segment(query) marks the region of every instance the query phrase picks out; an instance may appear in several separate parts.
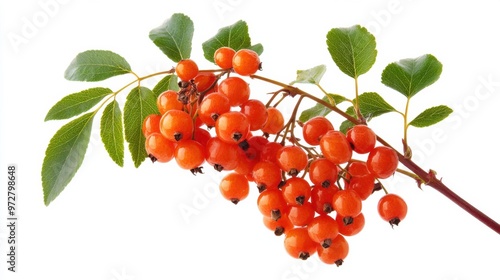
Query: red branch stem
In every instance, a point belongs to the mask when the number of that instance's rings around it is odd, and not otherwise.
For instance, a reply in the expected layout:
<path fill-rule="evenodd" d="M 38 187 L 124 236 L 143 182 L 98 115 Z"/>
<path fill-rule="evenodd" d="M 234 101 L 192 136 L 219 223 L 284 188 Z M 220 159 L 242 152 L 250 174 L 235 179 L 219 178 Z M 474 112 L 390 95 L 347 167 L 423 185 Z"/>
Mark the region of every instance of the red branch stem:
<path fill-rule="evenodd" d="M 398 155 L 399 161 L 402 164 L 415 174 L 415 175 L 422 180 L 417 180 L 418 186 L 422 183 L 431 187 L 436 190 L 459 206 L 478 220 L 490 228 L 498 234 L 500 234 L 500 224 L 495 221 L 478 209 L 462 198 L 445 185 L 442 181 L 435 176 L 435 172 L 431 170 L 427 171 L 424 170 L 409 158 L 406 157 L 394 148 L 387 142 L 384 139 L 377 135 L 378 142 L 385 146 L 389 147 L 396 151 Z M 361 124 L 363 122 L 347 114 L 335 106 L 298 88 L 270 79 L 256 75 L 252 75 L 251 77 L 257 79 L 279 86 L 288 91 L 290 96 L 299 95 L 310 99 L 325 106 L 355 124 Z"/>

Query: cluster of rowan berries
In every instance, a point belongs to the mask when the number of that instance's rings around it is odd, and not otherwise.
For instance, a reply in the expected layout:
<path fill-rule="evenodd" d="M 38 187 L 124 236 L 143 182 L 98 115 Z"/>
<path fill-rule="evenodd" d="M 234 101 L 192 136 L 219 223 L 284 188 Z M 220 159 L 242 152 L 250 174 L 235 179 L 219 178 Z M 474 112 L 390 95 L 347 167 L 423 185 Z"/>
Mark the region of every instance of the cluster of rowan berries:
<path fill-rule="evenodd" d="M 398 164 L 398 155 L 393 149 L 383 146 L 377 146 L 376 134 L 366 125 L 355 125 L 345 134 L 335 129 L 326 117 L 314 117 L 301 125 L 303 140 L 307 146 L 298 139 L 282 137 L 283 141 L 270 141 L 268 136 L 281 134 L 285 124 L 284 116 L 277 108 L 268 106 L 259 100 L 250 98 L 250 88 L 244 78 L 255 73 L 261 66 L 260 59 L 257 53 L 249 49 L 235 50 L 223 46 L 215 52 L 214 61 L 221 71 L 200 71 L 196 63 L 190 59 L 180 60 L 175 69 L 180 81 L 178 91 L 168 90 L 159 95 L 157 102 L 159 113 L 147 117 L 142 124 L 146 150 L 152 161 L 167 162 L 174 159 L 181 168 L 189 170 L 194 174 L 202 172 L 201 166 L 207 163 L 219 171 L 228 171 L 220 183 L 220 192 L 224 198 L 236 204 L 248 196 L 251 182 L 255 183 L 259 192 L 257 203 L 264 225 L 278 235 L 284 235 L 284 247 L 292 257 L 306 259 L 316 253 L 324 263 L 341 265 L 350 248 L 344 236 L 354 236 L 363 229 L 365 221 L 362 211 L 362 204 L 380 185 L 377 180 L 388 178 L 396 171 Z M 378 211 L 382 218 L 392 225 L 397 225 L 406 215 L 407 207 L 403 199 L 394 194 L 386 194 L 379 201 Z M 365 161 L 352 159 L 353 153 L 367 155 Z"/>

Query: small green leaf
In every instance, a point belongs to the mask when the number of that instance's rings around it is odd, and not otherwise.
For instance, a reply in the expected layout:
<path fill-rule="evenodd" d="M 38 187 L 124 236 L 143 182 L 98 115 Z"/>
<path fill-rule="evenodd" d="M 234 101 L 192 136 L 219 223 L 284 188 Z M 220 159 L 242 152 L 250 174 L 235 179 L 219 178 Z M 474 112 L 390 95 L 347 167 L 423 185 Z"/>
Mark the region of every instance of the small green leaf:
<path fill-rule="evenodd" d="M 314 117 L 319 116 L 324 116 L 328 115 L 331 111 L 332 110 L 319 103 L 317 103 L 312 107 L 303 111 L 299 117 L 299 121 L 303 122 L 303 123 Z M 323 97 L 322 100 L 328 103 L 337 105 L 346 100 L 348 100 L 346 98 L 340 95 L 334 94 L 327 94 L 329 95 Z M 335 103 L 332 103 L 332 99 L 333 101 Z"/>
<path fill-rule="evenodd" d="M 88 50 L 77 55 L 75 59 L 73 60 L 65 71 L 64 76 L 67 80 L 74 81 L 101 81 L 111 77 L 129 73 L 131 72 L 131 68 L 127 61 L 122 57 L 114 52 L 103 50 Z"/>
<path fill-rule="evenodd" d="M 263 51 L 263 48 L 261 44 L 251 46 L 251 40 L 248 31 L 248 27 L 245 21 L 240 20 L 232 25 L 224 27 L 218 30 L 217 34 L 203 43 L 202 46 L 205 58 L 210 62 L 214 62 L 214 54 L 217 49 L 221 47 L 228 47 L 232 48 L 237 51 L 237 50 L 249 48 L 255 51 L 260 55 Z"/>
<path fill-rule="evenodd" d="M 123 133 L 122 114 L 118 102 L 114 100 L 106 106 L 104 110 L 102 115 L 101 120 L 100 132 L 102 141 L 109 155 L 114 162 L 122 168 L 124 164 L 124 138 Z"/>
<path fill-rule="evenodd" d="M 408 125 L 411 125 L 415 127 L 425 127 L 433 125 L 443 120 L 450 115 L 453 111 L 452 109 L 444 105 L 439 105 L 441 106 L 437 106 L 429 108 L 425 110 L 412 120 Z"/>
<path fill-rule="evenodd" d="M 259 55 L 263 53 L 264 49 L 262 44 L 259 43 L 248 47 L 248 49 L 250 49 L 254 51 L 259 54 Z"/>
<path fill-rule="evenodd" d="M 341 71 L 351 77 L 356 78 L 365 73 L 370 69 L 375 62 L 377 54 L 375 37 L 367 31 L 367 29 L 358 25 L 347 28 L 332 28 L 327 34 L 327 42 L 328 50 L 332 58 Z"/>
<path fill-rule="evenodd" d="M 179 89 L 177 76 L 173 75 L 167 75 L 158 82 L 153 89 L 154 96 L 157 97 L 163 92 L 169 90 L 173 90 L 177 91 Z"/>
<path fill-rule="evenodd" d="M 128 95 L 124 107 L 124 119 L 125 139 L 129 144 L 129 148 L 135 167 L 139 167 L 142 162 L 144 161 L 147 156 L 145 148 L 145 138 L 142 132 L 142 125 L 145 118 L 151 114 L 159 114 L 156 103 L 156 99 L 153 92 L 147 88 L 143 87 L 135 87 Z"/>
<path fill-rule="evenodd" d="M 150 31 L 149 37 L 157 47 L 158 46 L 163 53 L 174 62 L 179 62 L 180 60 L 189 58 L 191 54 L 192 44 L 192 39 L 194 32 L 194 25 L 191 19 L 187 16 L 183 14 L 175 13 L 171 17 L 156 28 Z"/>
<path fill-rule="evenodd" d="M 348 130 L 354 126 L 355 124 L 348 120 L 344 120 L 341 124 L 339 128 L 339 132 L 340 131 L 345 134 L 346 134 Z M 353 117 L 356 117 L 356 114 L 353 106 L 351 106 L 347 108 L 345 112 L 349 115 Z"/>
<path fill-rule="evenodd" d="M 409 98 L 413 96 L 424 88 L 432 84 L 439 79 L 442 69 L 442 65 L 434 56 L 427 54 L 416 58 L 401 59 L 400 61 L 389 64 L 384 70 L 382 74 L 382 83 L 387 86 L 401 93 Z"/>
<path fill-rule="evenodd" d="M 93 117 L 94 113 L 88 113 L 71 121 L 60 128 L 51 139 L 46 150 L 42 168 L 42 184 L 44 196 L 44 203 L 48 206 L 64 189 L 69 183 L 77 172 L 83 161 L 90 139 Z"/>
<path fill-rule="evenodd" d="M 389 104 L 378 94 L 374 92 L 365 92 L 359 96 L 359 107 L 362 114 L 367 119 L 382 115 L 389 112 L 393 112 L 398 111 Z"/>
<path fill-rule="evenodd" d="M 64 97 L 59 101 L 50 109 L 45 118 L 45 121 L 52 120 L 56 120 L 67 119 L 78 115 L 90 109 L 94 106 L 106 96 L 112 93 L 112 90 L 106 88 L 99 87 L 95 88 L 92 88 L 68 95 Z"/>
<path fill-rule="evenodd" d="M 324 65 L 320 65 L 306 70 L 297 70 L 297 75 L 295 80 L 290 83 L 292 85 L 295 83 L 302 83 L 319 84 L 320 81 L 326 71 L 326 66 Z"/>

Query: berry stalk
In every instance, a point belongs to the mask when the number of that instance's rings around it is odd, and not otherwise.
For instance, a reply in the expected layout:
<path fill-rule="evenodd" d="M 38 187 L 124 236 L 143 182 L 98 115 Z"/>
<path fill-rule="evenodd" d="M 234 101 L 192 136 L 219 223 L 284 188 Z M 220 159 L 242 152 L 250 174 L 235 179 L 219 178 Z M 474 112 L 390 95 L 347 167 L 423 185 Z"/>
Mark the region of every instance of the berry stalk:
<path fill-rule="evenodd" d="M 419 178 L 422 180 L 416 180 L 419 187 L 419 189 L 422 182 L 436 190 L 452 201 L 474 217 L 500 235 L 500 224 L 472 205 L 450 189 L 438 178 L 433 170 L 427 171 L 424 170 L 409 158 L 405 156 L 392 147 L 389 143 L 379 136 L 377 134 L 377 140 L 383 145 L 393 149 L 397 152 L 399 162 L 405 166 Z M 317 97 L 298 88 L 264 77 L 256 75 L 251 75 L 250 77 L 282 87 L 284 91 L 288 92 L 288 95 L 293 96 L 298 95 L 302 97 L 306 97 L 320 104 L 321 104 L 355 124 L 367 124 L 364 119 L 359 120 L 347 114 L 335 106 Z"/>

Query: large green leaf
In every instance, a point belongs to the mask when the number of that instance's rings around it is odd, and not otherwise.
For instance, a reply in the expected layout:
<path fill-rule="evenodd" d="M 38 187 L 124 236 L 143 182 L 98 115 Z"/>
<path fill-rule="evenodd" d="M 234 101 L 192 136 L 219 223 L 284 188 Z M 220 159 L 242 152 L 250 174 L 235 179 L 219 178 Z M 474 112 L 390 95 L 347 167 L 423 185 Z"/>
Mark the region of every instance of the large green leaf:
<path fill-rule="evenodd" d="M 179 89 L 177 76 L 173 75 L 167 75 L 158 82 L 152 90 L 155 96 L 156 97 L 157 97 L 162 93 L 167 90 L 173 90 L 177 91 Z"/>
<path fill-rule="evenodd" d="M 73 120 L 60 128 L 51 139 L 46 150 L 42 168 L 42 183 L 45 205 L 49 205 L 64 189 L 69 183 L 77 172 L 83 161 L 88 145 L 90 139 L 92 124 L 94 113 L 88 113 Z"/>
<path fill-rule="evenodd" d="M 375 37 L 367 31 L 367 29 L 358 25 L 346 28 L 332 28 L 327 34 L 327 41 L 328 50 L 332 58 L 341 71 L 353 78 L 356 78 L 369 70 L 375 62 L 377 54 Z"/>
<path fill-rule="evenodd" d="M 320 81 L 326 71 L 326 66 L 324 65 L 318 65 L 318 66 L 305 70 L 297 70 L 297 75 L 295 80 L 290 83 L 292 85 L 295 83 L 302 83 L 319 84 Z"/>
<path fill-rule="evenodd" d="M 96 88 L 92 88 L 68 95 L 64 97 L 59 101 L 50 109 L 45 118 L 45 121 L 52 120 L 56 120 L 67 119 L 78 115 L 85 112 L 90 109 L 94 106 L 106 96 L 112 93 L 112 90 L 106 88 L 98 87 Z"/>
<path fill-rule="evenodd" d="M 453 111 L 452 109 L 444 105 L 439 105 L 441 106 L 437 106 L 429 108 L 425 110 L 412 120 L 408 125 L 410 125 L 416 127 L 425 127 L 430 126 L 437 123 L 441 121 L 450 115 Z"/>
<path fill-rule="evenodd" d="M 115 76 L 125 74 L 131 72 L 131 67 L 125 59 L 119 55 L 113 52 L 105 50 L 89 50 L 78 54 L 74 60 L 70 64 L 65 71 L 64 76 L 67 80 L 76 81 L 100 81 Z"/>
<path fill-rule="evenodd" d="M 305 122 L 314 117 L 319 116 L 325 116 L 329 114 L 332 110 L 325 106 L 319 103 L 317 103 L 312 107 L 303 111 L 302 112 L 299 117 L 299 121 L 304 122 Z M 322 100 L 329 103 L 329 104 L 336 105 L 346 100 L 346 98 L 340 95 L 334 94 L 328 94 L 323 97 Z"/>
<path fill-rule="evenodd" d="M 374 92 L 366 92 L 358 96 L 360 110 L 363 116 L 368 119 L 390 112 L 394 112 L 397 110 L 388 103 L 378 94 Z"/>
<path fill-rule="evenodd" d="M 428 54 L 415 58 L 403 59 L 397 62 L 394 62 L 388 65 L 384 70 L 382 74 L 382 83 L 391 88 L 401 93 L 409 98 L 413 96 L 424 88 L 432 84 L 439 79 L 442 69 L 442 65 L 433 55 Z"/>
<path fill-rule="evenodd" d="M 179 62 L 180 60 L 189 58 L 191 54 L 192 44 L 192 39 L 194 32 L 194 25 L 191 19 L 183 14 L 178 13 L 174 14 L 159 26 L 150 31 L 149 37 L 157 47 L 158 46 L 163 53 L 174 62 Z"/>
<path fill-rule="evenodd" d="M 251 39 L 248 32 L 248 27 L 245 21 L 240 20 L 233 24 L 229 26 L 224 27 L 218 30 L 217 34 L 203 43 L 202 46 L 205 58 L 210 62 L 214 62 L 214 54 L 217 49 L 221 47 L 229 47 L 238 50 L 248 48 L 256 51 L 259 55 L 263 52 L 263 48 L 261 44 L 251 45 Z"/>
<path fill-rule="evenodd" d="M 114 162 L 122 168 L 124 164 L 124 141 L 123 130 L 122 115 L 121 110 L 117 101 L 113 100 L 112 102 L 108 104 L 104 110 L 102 115 L 101 120 L 100 132 L 102 141 L 109 155 Z"/>
<path fill-rule="evenodd" d="M 131 154 L 135 167 L 139 167 L 140 165 L 145 159 L 147 155 L 145 148 L 145 138 L 142 132 L 142 125 L 145 118 L 151 114 L 159 114 L 156 103 L 156 99 L 153 92 L 147 88 L 143 87 L 135 87 L 128 95 L 124 107 L 124 120 L 125 138 L 129 145 L 129 150 Z"/>

